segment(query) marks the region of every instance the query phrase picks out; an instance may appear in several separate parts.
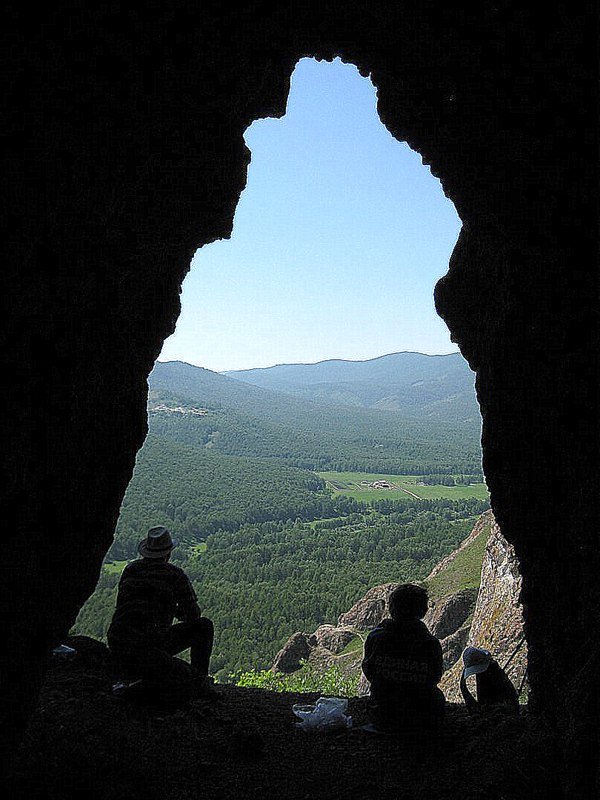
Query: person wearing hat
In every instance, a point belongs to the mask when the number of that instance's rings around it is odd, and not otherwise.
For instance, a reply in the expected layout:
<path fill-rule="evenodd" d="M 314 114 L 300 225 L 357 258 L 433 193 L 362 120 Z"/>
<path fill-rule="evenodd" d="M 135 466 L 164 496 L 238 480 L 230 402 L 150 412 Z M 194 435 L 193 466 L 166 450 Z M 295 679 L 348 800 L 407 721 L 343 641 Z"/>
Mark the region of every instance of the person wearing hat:
<path fill-rule="evenodd" d="M 463 670 L 460 682 L 460 689 L 469 713 L 474 714 L 493 708 L 500 707 L 511 713 L 519 713 L 519 704 L 517 691 L 505 672 L 486 649 L 470 646 L 465 649 L 462 656 L 463 662 Z M 472 696 L 467 685 L 467 678 L 472 675 L 476 675 L 476 686 L 477 700 Z"/>
<path fill-rule="evenodd" d="M 176 545 L 166 527 L 157 526 L 150 529 L 137 548 L 141 558 L 128 564 L 122 574 L 119 584 L 115 611 L 107 635 L 109 649 L 121 676 L 131 679 L 141 679 L 152 684 L 203 682 L 207 678 L 214 634 L 212 622 L 201 615 L 195 592 L 185 572 L 169 562 L 172 551 Z M 190 664 L 173 656 L 189 648 L 191 652 Z M 173 625 L 175 617 L 182 622 Z"/>
<path fill-rule="evenodd" d="M 431 634 L 422 620 L 428 609 L 428 594 L 423 587 L 413 584 L 402 584 L 393 591 L 389 599 L 390 619 L 384 619 L 366 638 L 362 668 L 364 675 L 370 682 L 370 715 L 372 723 L 365 729 L 409 737 L 413 741 L 434 732 L 444 718 L 445 700 L 437 685 L 443 673 L 442 649 L 439 640 Z"/>

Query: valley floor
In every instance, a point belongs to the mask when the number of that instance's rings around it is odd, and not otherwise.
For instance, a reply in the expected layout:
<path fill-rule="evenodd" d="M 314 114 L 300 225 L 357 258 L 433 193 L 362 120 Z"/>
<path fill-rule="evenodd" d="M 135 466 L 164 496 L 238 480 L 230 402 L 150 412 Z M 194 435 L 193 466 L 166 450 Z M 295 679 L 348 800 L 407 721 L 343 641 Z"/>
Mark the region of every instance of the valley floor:
<path fill-rule="evenodd" d="M 51 664 L 40 705 L 18 757 L 8 794 L 16 800 L 189 800 L 203 798 L 210 800 L 295 800 L 335 798 L 374 800 L 409 798 L 432 800 L 528 800 L 556 798 L 551 740 L 536 718 L 524 712 L 518 720 L 502 717 L 471 720 L 462 707 L 450 704 L 444 732 L 425 754 L 411 752 L 396 741 L 363 732 L 360 727 L 367 719 L 366 699 L 351 698 L 349 712 L 355 720 L 353 729 L 328 735 L 303 733 L 295 728 L 291 706 L 298 701 L 308 702 L 316 696 L 284 694 L 218 685 L 213 697 L 170 706 L 140 707 L 112 698 L 104 646 L 80 636 L 77 640 L 78 656 L 74 661 Z"/>

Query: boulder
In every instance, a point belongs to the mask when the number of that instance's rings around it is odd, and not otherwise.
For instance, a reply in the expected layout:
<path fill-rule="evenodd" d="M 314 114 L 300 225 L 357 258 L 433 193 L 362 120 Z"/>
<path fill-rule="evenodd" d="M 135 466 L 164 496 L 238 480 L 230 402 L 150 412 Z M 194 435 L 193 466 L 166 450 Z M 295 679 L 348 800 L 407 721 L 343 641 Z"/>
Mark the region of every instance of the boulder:
<path fill-rule="evenodd" d="M 389 583 L 374 587 L 367 592 L 364 597 L 357 601 L 351 609 L 339 617 L 338 623 L 339 627 L 351 627 L 363 631 L 370 630 L 378 625 L 385 618 L 389 616 L 389 596 L 399 584 L 395 583 Z"/>
<path fill-rule="evenodd" d="M 314 644 L 322 647 L 336 655 L 342 652 L 347 645 L 355 638 L 356 634 L 348 628 L 340 627 L 325 624 L 320 626 L 309 640 L 312 646 L 314 638 Z"/>
<path fill-rule="evenodd" d="M 453 634 L 459 630 L 474 610 L 478 594 L 478 590 L 474 588 L 467 588 L 436 601 L 432 602 L 424 620 L 432 634 L 441 640 Z"/>
<path fill-rule="evenodd" d="M 290 637 L 276 656 L 271 669 L 274 672 L 292 673 L 300 668 L 301 662 L 307 660 L 311 651 L 307 635 L 300 632 L 296 632 Z"/>

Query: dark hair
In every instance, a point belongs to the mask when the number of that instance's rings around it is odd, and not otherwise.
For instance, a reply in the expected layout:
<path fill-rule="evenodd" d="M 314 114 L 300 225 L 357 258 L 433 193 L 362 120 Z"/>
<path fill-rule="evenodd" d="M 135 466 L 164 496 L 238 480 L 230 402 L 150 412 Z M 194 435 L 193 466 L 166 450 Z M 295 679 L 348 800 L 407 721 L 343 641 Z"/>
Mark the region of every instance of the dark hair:
<path fill-rule="evenodd" d="M 428 605 L 428 597 L 426 589 L 418 585 L 407 583 L 399 586 L 391 593 L 389 600 L 389 609 L 391 617 L 395 620 L 410 619 L 420 619 L 424 617 L 427 611 Z"/>

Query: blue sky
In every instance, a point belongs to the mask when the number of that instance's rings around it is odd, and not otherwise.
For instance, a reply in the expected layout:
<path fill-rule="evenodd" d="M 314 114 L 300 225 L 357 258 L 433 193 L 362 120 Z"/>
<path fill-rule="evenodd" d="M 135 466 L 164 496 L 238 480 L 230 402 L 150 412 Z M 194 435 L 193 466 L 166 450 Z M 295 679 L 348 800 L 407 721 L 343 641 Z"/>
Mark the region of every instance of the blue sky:
<path fill-rule="evenodd" d="M 245 140 L 252 153 L 247 185 L 238 205 L 231 239 L 216 242 L 197 251 L 182 289 L 182 311 L 175 333 L 166 341 L 159 360 L 181 360 L 217 371 L 286 363 L 313 362 L 329 358 L 365 359 L 396 351 L 411 350 L 432 354 L 456 351 L 445 325 L 435 312 L 432 292 L 436 281 L 445 271 L 461 225 L 456 211 L 420 157 L 389 134 L 377 117 L 375 87 L 352 66 L 302 59 L 294 70 L 286 115 L 281 119 L 259 119 L 246 131 Z"/>

